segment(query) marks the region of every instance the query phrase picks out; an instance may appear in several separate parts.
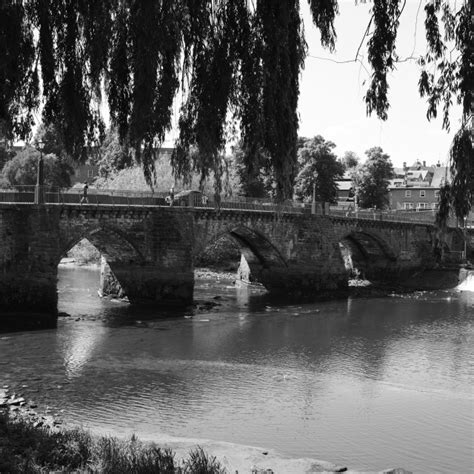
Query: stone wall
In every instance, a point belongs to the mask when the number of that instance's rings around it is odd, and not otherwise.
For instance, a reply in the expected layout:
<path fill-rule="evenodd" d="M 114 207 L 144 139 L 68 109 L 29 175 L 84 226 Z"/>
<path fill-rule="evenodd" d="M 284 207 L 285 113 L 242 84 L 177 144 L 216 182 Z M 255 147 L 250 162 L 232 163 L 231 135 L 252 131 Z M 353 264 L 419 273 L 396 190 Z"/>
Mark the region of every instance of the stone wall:
<path fill-rule="evenodd" d="M 232 236 L 241 250 L 248 268 L 239 270 L 239 275 L 245 275 L 252 281 L 260 282 L 269 290 L 276 293 L 298 296 L 312 296 L 330 291 L 344 290 L 347 286 L 347 276 L 331 223 L 327 218 L 305 215 L 289 215 L 260 212 L 223 211 L 218 214 L 214 212 L 196 210 L 196 242 L 195 249 L 196 255 L 217 237 L 226 234 Z"/>
<path fill-rule="evenodd" d="M 239 273 L 245 278 L 262 283 L 269 290 L 277 294 L 311 297 L 341 292 L 347 288 L 348 274 L 341 255 L 340 243 L 344 245 L 354 264 L 363 267 L 368 277 L 376 281 L 403 281 L 420 270 L 434 268 L 440 263 L 433 249 L 441 237 L 432 226 L 360 220 L 317 215 L 286 214 L 258 211 L 252 211 L 151 207 L 55 205 L 31 206 L 0 204 L 0 320 L 9 314 L 21 312 L 41 314 L 38 320 L 54 323 L 57 310 L 57 265 L 66 252 L 82 239 L 87 238 L 100 252 L 131 303 L 158 306 L 185 306 L 192 303 L 194 283 L 193 267 L 196 257 L 216 238 L 227 234 L 235 241 L 245 260 L 246 267 Z M 459 230 L 451 230 L 443 239 L 452 257 L 465 244 Z"/>

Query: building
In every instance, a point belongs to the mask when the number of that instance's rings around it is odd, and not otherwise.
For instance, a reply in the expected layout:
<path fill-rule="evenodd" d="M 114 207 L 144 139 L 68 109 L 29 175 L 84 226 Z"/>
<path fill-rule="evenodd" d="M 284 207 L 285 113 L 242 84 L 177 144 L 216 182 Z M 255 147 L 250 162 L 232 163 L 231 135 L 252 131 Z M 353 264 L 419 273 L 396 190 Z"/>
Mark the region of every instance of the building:
<path fill-rule="evenodd" d="M 71 177 L 71 184 L 72 186 L 78 183 L 83 183 L 86 181 L 90 183 L 92 181 L 99 175 L 99 165 L 85 164 L 77 164 L 73 166 L 74 173 Z"/>
<path fill-rule="evenodd" d="M 391 180 L 389 191 L 389 202 L 391 210 L 420 210 L 437 209 L 438 207 L 440 189 L 444 184 L 450 180 L 449 168 L 441 166 L 439 162 L 436 166 L 426 166 L 426 162 L 416 161 L 412 166 L 407 167 L 405 162 L 403 169 L 404 173 L 403 178 L 400 172 L 395 171 L 397 177 Z"/>
<path fill-rule="evenodd" d="M 354 197 L 352 181 L 351 175 L 349 171 L 345 171 L 341 179 L 336 181 L 337 189 L 337 196 L 336 198 L 338 206 L 345 207 L 349 205 L 354 202 Z"/>

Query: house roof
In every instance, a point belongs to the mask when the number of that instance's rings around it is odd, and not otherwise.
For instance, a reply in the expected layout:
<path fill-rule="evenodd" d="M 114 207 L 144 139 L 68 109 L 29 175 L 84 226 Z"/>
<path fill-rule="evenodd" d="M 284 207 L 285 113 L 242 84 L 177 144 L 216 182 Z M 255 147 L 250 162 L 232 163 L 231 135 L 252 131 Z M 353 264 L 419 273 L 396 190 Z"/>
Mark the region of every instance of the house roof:
<path fill-rule="evenodd" d="M 352 181 L 336 181 L 337 186 L 340 192 L 341 191 L 347 191 L 351 189 L 352 187 Z"/>
<path fill-rule="evenodd" d="M 448 167 L 436 167 L 434 171 L 433 177 L 431 181 L 431 187 L 435 187 L 439 188 L 440 187 L 446 182 L 450 182 L 451 180 L 451 175 L 450 171 Z"/>
<path fill-rule="evenodd" d="M 401 167 L 395 167 L 393 168 L 395 176 L 400 177 L 404 177 L 405 175 L 405 169 Z"/>

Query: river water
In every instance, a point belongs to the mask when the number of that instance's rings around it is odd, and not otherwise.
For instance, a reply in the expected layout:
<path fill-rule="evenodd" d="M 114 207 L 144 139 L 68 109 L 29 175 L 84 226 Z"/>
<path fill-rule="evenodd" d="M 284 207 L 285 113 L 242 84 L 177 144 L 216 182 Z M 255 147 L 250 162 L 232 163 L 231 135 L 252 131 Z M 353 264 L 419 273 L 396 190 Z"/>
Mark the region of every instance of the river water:
<path fill-rule="evenodd" d="M 273 448 L 288 456 L 323 459 L 361 470 L 377 470 L 397 466 L 417 472 L 473 472 L 474 403 L 473 385 L 474 293 L 454 291 L 423 292 L 379 298 L 361 298 L 305 304 L 287 304 L 270 300 L 266 295 L 247 288 L 235 288 L 229 280 L 197 280 L 195 298 L 202 303 L 195 315 L 139 310 L 122 303 L 97 298 L 98 276 L 97 270 L 59 268 L 59 308 L 72 316 L 60 319 L 56 330 L 0 334 L 0 382 L 20 390 L 26 397 L 49 406 L 67 422 L 78 424 L 97 432 L 118 435 L 136 434 L 145 439 L 161 439 L 166 436 L 208 439 Z"/>

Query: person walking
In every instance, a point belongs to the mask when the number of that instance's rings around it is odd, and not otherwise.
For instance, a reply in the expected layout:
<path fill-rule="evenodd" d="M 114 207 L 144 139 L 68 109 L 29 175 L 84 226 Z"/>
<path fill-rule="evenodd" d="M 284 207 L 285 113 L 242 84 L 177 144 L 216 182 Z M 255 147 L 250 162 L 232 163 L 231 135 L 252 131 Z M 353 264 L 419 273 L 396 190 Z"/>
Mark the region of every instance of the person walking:
<path fill-rule="evenodd" d="M 80 201 L 80 204 L 87 203 L 89 203 L 88 198 L 88 185 L 87 181 L 84 183 L 82 197 Z"/>

